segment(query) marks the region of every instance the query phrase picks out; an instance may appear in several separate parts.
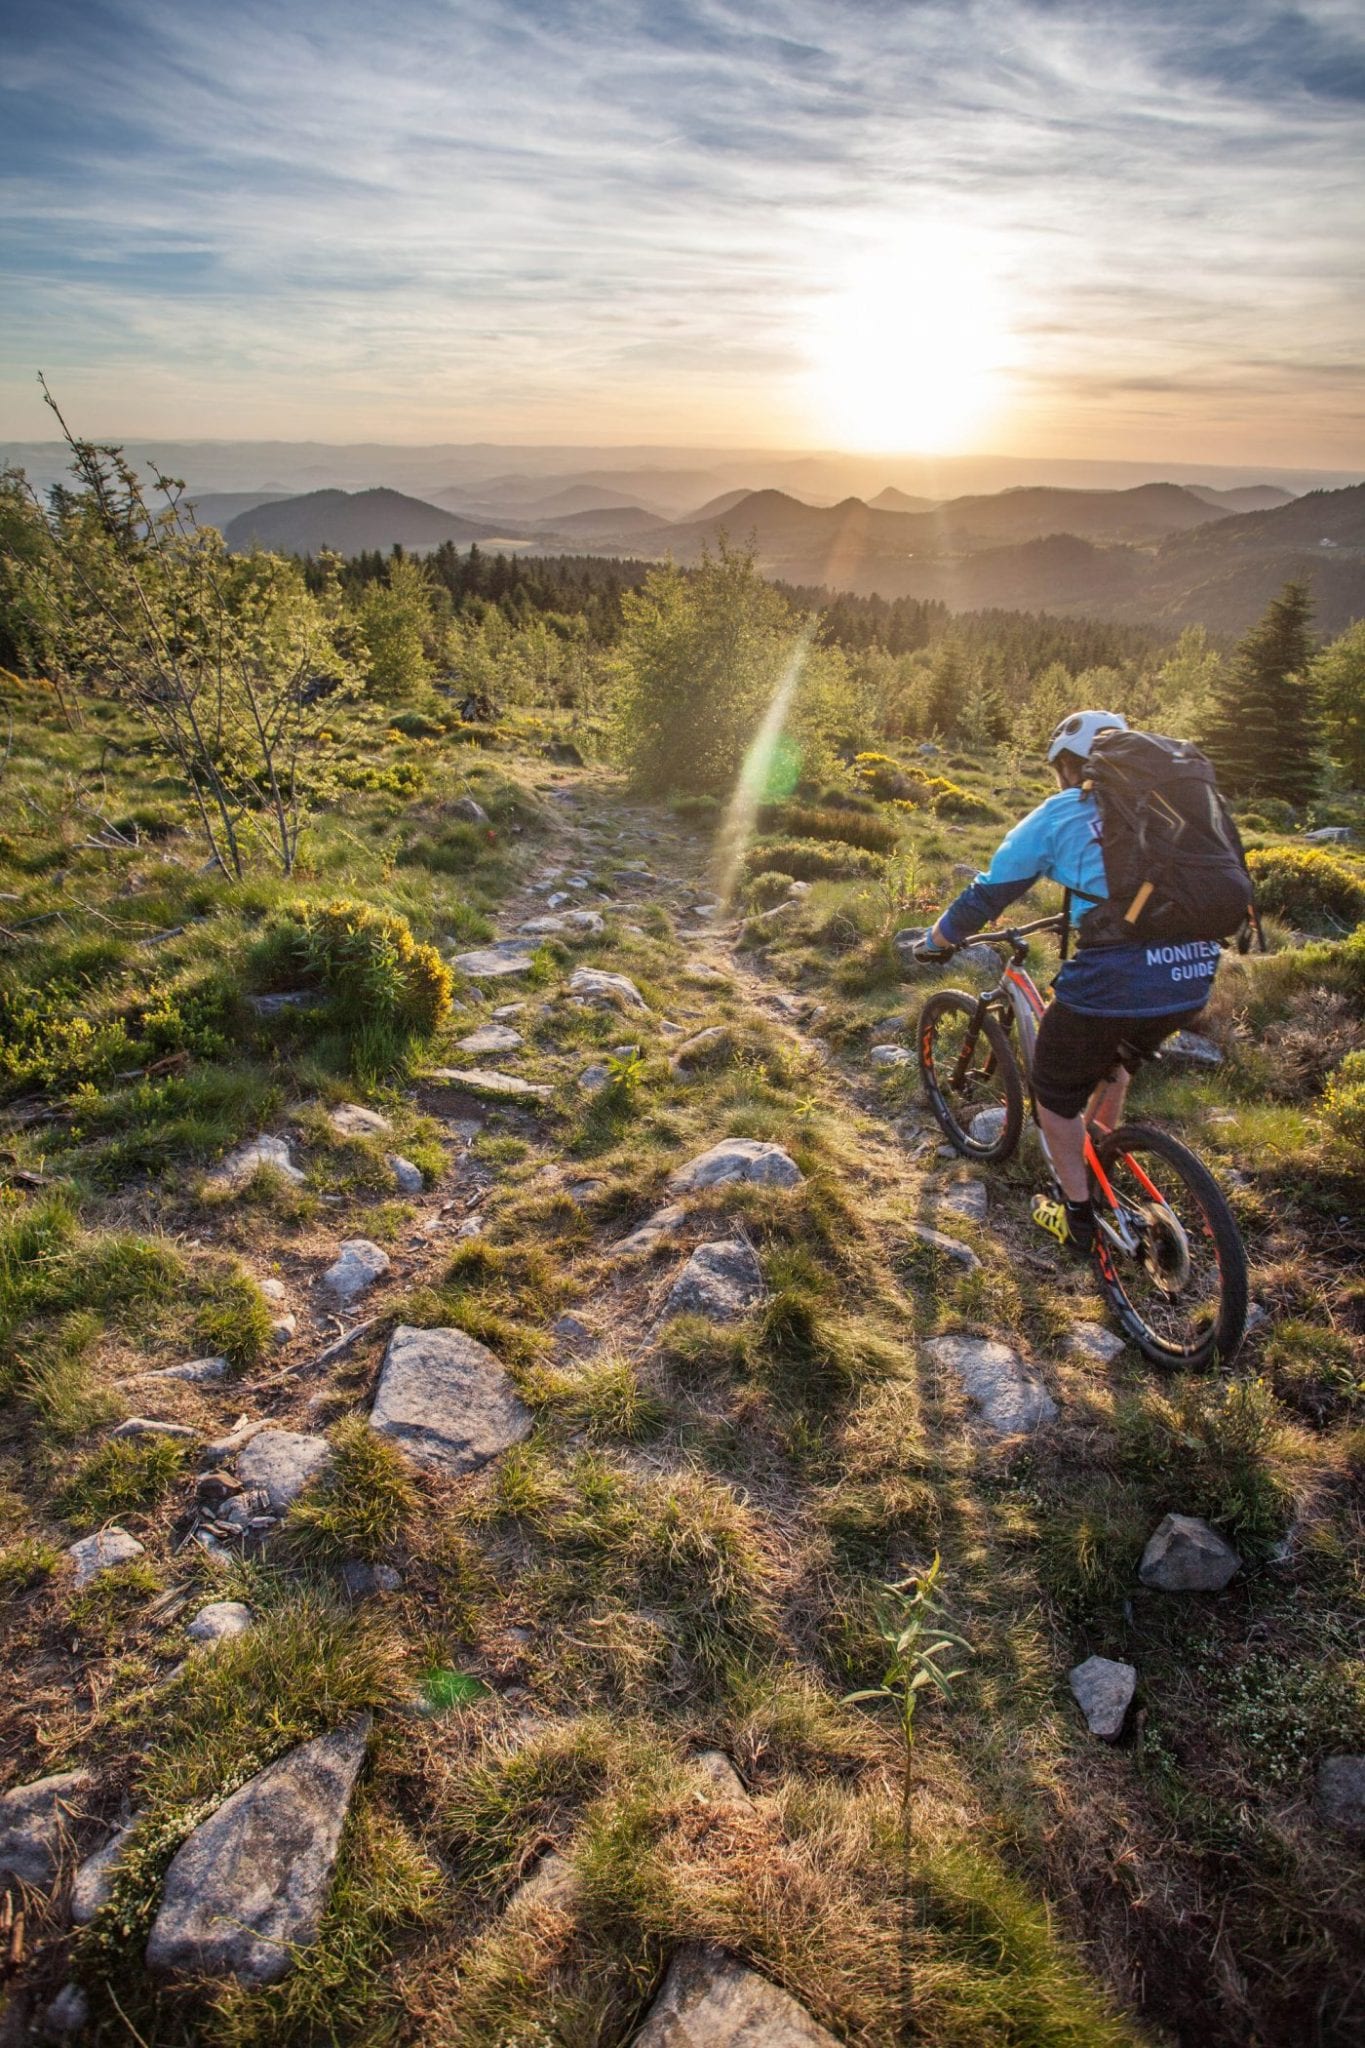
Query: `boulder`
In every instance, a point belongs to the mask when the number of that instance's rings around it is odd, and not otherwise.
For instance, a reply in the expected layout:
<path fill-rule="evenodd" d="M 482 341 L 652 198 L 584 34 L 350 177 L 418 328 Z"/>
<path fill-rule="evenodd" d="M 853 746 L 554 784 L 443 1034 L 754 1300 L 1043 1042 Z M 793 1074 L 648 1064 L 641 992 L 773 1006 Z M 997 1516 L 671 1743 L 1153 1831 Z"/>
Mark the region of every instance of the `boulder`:
<path fill-rule="evenodd" d="M 260 1428 L 237 1453 L 236 1472 L 245 1490 L 263 1493 L 271 1512 L 281 1516 L 310 1483 L 324 1475 L 332 1464 L 332 1450 L 324 1437 L 271 1428 Z"/>
<path fill-rule="evenodd" d="M 527 1007 L 527 1003 L 523 1000 L 510 1002 L 494 1008 L 491 1014 L 494 1022 L 499 1023 L 505 1022 L 510 1016 L 523 1014 Z"/>
<path fill-rule="evenodd" d="M 980 1269 L 981 1261 L 977 1253 L 964 1243 L 926 1225 L 910 1223 L 907 1227 L 908 1234 L 934 1251 L 960 1265 L 968 1272 Z"/>
<path fill-rule="evenodd" d="M 528 973 L 534 965 L 533 950 L 524 943 L 516 940 L 505 940 L 457 955 L 452 964 L 469 979 L 480 980 L 498 979 Z"/>
<path fill-rule="evenodd" d="M 816 2022 L 790 1995 L 721 1949 L 710 1946 L 684 1948 L 674 1956 L 656 1998 L 635 2041 L 635 2048 L 836 2048 L 835 2037 Z"/>
<path fill-rule="evenodd" d="M 83 1799 L 94 1784 L 90 1772 L 74 1769 L 23 1784 L 0 1797 L 0 1883 L 19 1883 L 39 1888 L 49 1886 L 58 1872 L 70 1842 L 71 1822 L 81 1816 Z"/>
<path fill-rule="evenodd" d="M 1351 828 L 1343 825 L 1326 825 L 1302 834 L 1305 844 L 1345 844 L 1350 842 L 1353 836 Z"/>
<path fill-rule="evenodd" d="M 751 1247 L 741 1240 L 709 1242 L 698 1246 L 675 1280 L 664 1306 L 663 1315 L 694 1314 L 722 1322 L 737 1319 L 758 1305 L 768 1292 L 759 1263 Z"/>
<path fill-rule="evenodd" d="M 272 1342 L 278 1347 L 286 1346 L 297 1333 L 298 1319 L 296 1313 L 288 1312 L 273 1319 L 270 1326 Z"/>
<path fill-rule="evenodd" d="M 1324 1760 L 1318 1770 L 1316 1784 L 1316 1802 L 1320 1816 L 1328 1825 L 1353 1838 L 1365 1838 L 1365 1755 L 1337 1755 Z"/>
<path fill-rule="evenodd" d="M 246 1142 L 229 1154 L 211 1176 L 213 1180 L 230 1185 L 239 1184 L 249 1179 L 262 1167 L 273 1169 L 295 1184 L 301 1184 L 305 1178 L 304 1172 L 294 1164 L 289 1143 L 284 1139 L 268 1135 L 262 1135 Z"/>
<path fill-rule="evenodd" d="M 386 1154 L 385 1161 L 393 1175 L 398 1192 L 405 1195 L 422 1194 L 425 1184 L 423 1173 L 415 1164 L 402 1155 Z"/>
<path fill-rule="evenodd" d="M 341 1306 L 345 1306 L 358 1299 L 390 1271 L 391 1261 L 387 1253 L 370 1240 L 359 1238 L 342 1242 L 336 1261 L 323 1273 L 321 1284 Z"/>
<path fill-rule="evenodd" d="M 1128 1708 L 1136 1690 L 1137 1674 L 1134 1665 L 1094 1655 L 1072 1669 L 1069 1674 L 1070 1688 L 1085 1717 L 1091 1733 L 1111 1743 L 1120 1735 Z"/>
<path fill-rule="evenodd" d="M 515 1051 L 525 1043 L 521 1033 L 507 1025 L 492 1023 L 479 1028 L 457 1042 L 457 1049 L 470 1055 L 502 1054 Z"/>
<path fill-rule="evenodd" d="M 131 1562 L 144 1554 L 144 1546 L 121 1527 L 111 1526 L 79 1540 L 68 1547 L 67 1553 L 75 1563 L 75 1587 L 79 1591 L 102 1573 Z"/>
<path fill-rule="evenodd" d="M 232 1976 L 249 1985 L 271 1984 L 288 1974 L 295 1950 L 315 1942 L 330 1891 L 342 1829 L 364 1755 L 371 1720 L 367 1714 L 291 1752 L 255 1776 L 192 1833 L 171 1862 L 145 1954 L 148 1967 L 156 1971 L 210 1977 Z"/>
<path fill-rule="evenodd" d="M 927 1341 L 925 1351 L 938 1367 L 953 1372 L 980 1412 L 981 1418 L 994 1433 L 1003 1436 L 1032 1431 L 1056 1418 L 1058 1406 L 1042 1385 L 1028 1373 L 1015 1350 L 999 1341 L 955 1333 Z"/>
<path fill-rule="evenodd" d="M 495 1070 L 478 1068 L 464 1069 L 438 1068 L 427 1071 L 428 1080 L 460 1087 L 473 1094 L 495 1101 L 515 1102 L 548 1100 L 553 1092 L 549 1087 L 531 1083 L 520 1077 L 504 1074 Z"/>
<path fill-rule="evenodd" d="M 775 1144 L 746 1138 L 727 1138 L 672 1173 L 667 1184 L 671 1193 L 704 1189 L 724 1183 L 742 1181 L 788 1188 L 801 1182 L 804 1176 L 787 1152 Z"/>
<path fill-rule="evenodd" d="M 568 985 L 569 993 L 586 1001 L 599 1004 L 609 1004 L 620 1009 L 633 1009 L 645 1011 L 649 1008 L 635 985 L 627 976 L 579 966 L 571 974 Z"/>
<path fill-rule="evenodd" d="M 1004 1134 L 1007 1113 L 1004 1107 L 997 1106 L 985 1108 L 977 1112 L 967 1127 L 967 1135 L 978 1146 L 995 1146 Z"/>
<path fill-rule="evenodd" d="M 357 1104 L 345 1104 L 329 1112 L 328 1119 L 333 1129 L 340 1135 L 346 1137 L 382 1137 L 390 1134 L 392 1130 L 391 1120 L 380 1113 Z"/>
<path fill-rule="evenodd" d="M 109 1900 L 120 1859 L 138 1823 L 136 1817 L 114 1831 L 105 1844 L 81 1864 L 73 1883 L 69 1903 L 70 1918 L 76 1926 L 86 1926 Z"/>
<path fill-rule="evenodd" d="M 399 1325 L 389 1340 L 370 1416 L 372 1427 L 389 1437 L 418 1464 L 454 1474 L 474 1471 L 529 1433 L 533 1419 L 495 1355 L 473 1338 L 457 1329 L 417 1329 Z"/>
<path fill-rule="evenodd" d="M 1161 1521 L 1145 1547 L 1139 1568 L 1139 1578 L 1145 1586 L 1169 1592 L 1221 1591 L 1240 1568 L 1241 1559 L 1227 1541 L 1201 1519 L 1169 1513 Z"/>
<path fill-rule="evenodd" d="M 213 1644 L 248 1631 L 253 1625 L 253 1613 L 244 1603 L 232 1600 L 210 1602 L 202 1608 L 187 1626 L 186 1632 L 191 1639 L 199 1643 Z"/>

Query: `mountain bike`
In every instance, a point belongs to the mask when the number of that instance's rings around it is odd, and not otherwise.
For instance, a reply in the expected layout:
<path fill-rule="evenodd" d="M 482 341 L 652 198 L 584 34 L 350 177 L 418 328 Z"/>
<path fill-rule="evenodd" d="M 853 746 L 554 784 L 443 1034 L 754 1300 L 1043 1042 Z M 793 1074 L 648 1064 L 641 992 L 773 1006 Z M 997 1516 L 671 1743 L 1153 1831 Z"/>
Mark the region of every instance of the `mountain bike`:
<path fill-rule="evenodd" d="M 1234 1356 L 1244 1334 L 1249 1299 L 1245 1249 L 1228 1203 L 1205 1165 L 1183 1144 L 1158 1127 L 1126 1122 L 1114 1130 L 1088 1128 L 1085 1151 L 1096 1215 L 1094 1264 L 1100 1288 L 1126 1337 L 1154 1364 L 1191 1369 Z M 1046 1003 L 1026 969 L 1030 936 L 1063 930 L 1063 917 L 1053 915 L 1013 929 L 993 928 L 973 938 L 1003 956 L 999 983 L 976 994 L 950 988 L 927 998 L 917 1028 L 919 1070 L 934 1114 L 953 1147 L 965 1158 L 998 1165 L 1013 1156 L 1023 1132 L 1026 1088 L 1032 1113 L 1032 1056 Z M 1119 1058 L 1130 1071 L 1152 1056 L 1122 1045 Z M 1041 1128 L 1037 1135 L 1050 1168 L 1052 1164 Z"/>

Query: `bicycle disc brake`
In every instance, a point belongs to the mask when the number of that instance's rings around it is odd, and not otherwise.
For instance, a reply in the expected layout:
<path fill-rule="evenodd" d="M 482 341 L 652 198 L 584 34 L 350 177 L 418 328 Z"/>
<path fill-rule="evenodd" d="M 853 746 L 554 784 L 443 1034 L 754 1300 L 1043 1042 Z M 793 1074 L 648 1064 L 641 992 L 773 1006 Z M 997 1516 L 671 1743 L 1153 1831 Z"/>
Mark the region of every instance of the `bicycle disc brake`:
<path fill-rule="evenodd" d="M 1150 1202 L 1138 1206 L 1133 1213 L 1139 1224 L 1141 1241 L 1138 1256 L 1156 1286 L 1171 1299 L 1176 1298 L 1183 1290 L 1191 1277 L 1192 1263 L 1188 1237 L 1179 1219 L 1165 1203 Z"/>

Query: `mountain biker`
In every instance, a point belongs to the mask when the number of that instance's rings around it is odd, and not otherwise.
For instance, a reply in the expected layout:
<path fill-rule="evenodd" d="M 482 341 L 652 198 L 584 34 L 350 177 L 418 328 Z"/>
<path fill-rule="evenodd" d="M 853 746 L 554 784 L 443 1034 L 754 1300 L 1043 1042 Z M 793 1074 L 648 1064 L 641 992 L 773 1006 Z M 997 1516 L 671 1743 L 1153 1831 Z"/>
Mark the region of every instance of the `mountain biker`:
<path fill-rule="evenodd" d="M 1109 1130 L 1120 1122 L 1137 1054 L 1153 1054 L 1165 1038 L 1197 1019 L 1210 992 L 1220 956 L 1216 943 L 1173 948 L 1139 943 L 1085 947 L 1063 962 L 1040 1025 L 1032 1069 L 1038 1116 L 1062 1199 L 1040 1194 L 1033 1199 L 1032 1218 L 1064 1245 L 1085 1256 L 1094 1245 L 1095 1225 L 1084 1153 L 1087 1123 Z M 1081 787 L 1090 750 L 1100 731 L 1129 728 L 1122 714 L 1093 709 L 1071 714 L 1058 724 L 1046 752 L 1061 787 L 1007 833 L 988 867 L 951 903 L 912 951 L 921 962 L 942 961 L 1042 878 L 1069 889 L 1073 929 L 1087 904 L 1107 898 L 1098 801 Z"/>

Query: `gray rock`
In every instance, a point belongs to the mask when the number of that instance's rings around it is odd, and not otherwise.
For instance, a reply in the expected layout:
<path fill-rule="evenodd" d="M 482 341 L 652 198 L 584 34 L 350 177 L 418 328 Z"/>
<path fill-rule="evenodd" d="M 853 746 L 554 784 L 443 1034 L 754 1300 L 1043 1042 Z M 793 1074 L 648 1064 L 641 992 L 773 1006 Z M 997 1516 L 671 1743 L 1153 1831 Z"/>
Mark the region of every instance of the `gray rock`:
<path fill-rule="evenodd" d="M 717 1947 L 686 1947 L 674 1955 L 659 1992 L 635 2041 L 635 2048 L 838 2048 L 834 2038 L 783 1990 Z"/>
<path fill-rule="evenodd" d="M 1094 1655 L 1073 1668 L 1069 1674 L 1070 1688 L 1086 1719 L 1090 1732 L 1107 1741 L 1114 1741 L 1120 1735 L 1128 1708 L 1136 1691 L 1137 1674 L 1134 1665 Z"/>
<path fill-rule="evenodd" d="M 606 926 L 601 915 L 594 911 L 576 909 L 535 918 L 521 925 L 519 931 L 532 936 L 558 936 L 580 941 L 592 937 L 602 936 Z"/>
<path fill-rule="evenodd" d="M 987 1220 L 989 1201 L 987 1189 L 982 1182 L 967 1177 L 946 1182 L 933 1190 L 935 1200 L 938 1207 L 962 1216 L 966 1220 L 980 1224 Z"/>
<path fill-rule="evenodd" d="M 340 1574 L 344 1588 L 352 1601 L 400 1590 L 402 1585 L 401 1574 L 391 1567 L 384 1565 L 372 1565 L 359 1559 L 342 1563 Z"/>
<path fill-rule="evenodd" d="M 1221 1591 L 1240 1568 L 1241 1561 L 1235 1550 L 1202 1519 L 1167 1513 L 1145 1546 L 1138 1573 L 1143 1585 L 1168 1592 Z"/>
<path fill-rule="evenodd" d="M 300 990 L 248 996 L 247 1001 L 249 1007 L 259 1016 L 266 1019 L 294 1010 L 304 1010 L 318 1007 L 322 1000 L 318 992 L 310 990 Z"/>
<path fill-rule="evenodd" d="M 475 1339 L 456 1329 L 417 1329 L 399 1325 L 388 1343 L 370 1418 L 373 1427 L 394 1440 L 416 1463 L 449 1473 L 472 1472 L 529 1433 L 533 1419 L 496 1357 Z"/>
<path fill-rule="evenodd" d="M 391 1270 L 391 1260 L 381 1247 L 369 1240 L 359 1238 L 342 1242 L 336 1261 L 323 1273 L 321 1285 L 343 1306 L 357 1300 Z"/>
<path fill-rule="evenodd" d="M 267 1134 L 248 1141 L 228 1155 L 211 1176 L 214 1181 L 230 1185 L 236 1185 L 249 1179 L 262 1167 L 273 1169 L 293 1183 L 300 1184 L 305 1180 L 304 1172 L 294 1164 L 289 1142 Z"/>
<path fill-rule="evenodd" d="M 601 1340 L 596 1331 L 579 1317 L 571 1313 L 564 1313 L 552 1324 L 549 1333 L 553 1340 L 557 1351 L 586 1355 L 600 1349 Z"/>
<path fill-rule="evenodd" d="M 751 1804 L 748 1792 L 730 1759 L 720 1749 L 709 1749 L 695 1755 L 692 1761 L 710 1782 L 713 1796 L 726 1803 L 745 1805 Z"/>
<path fill-rule="evenodd" d="M 687 1219 L 683 1205 L 673 1204 L 656 1211 L 625 1238 L 617 1242 L 610 1250 L 613 1257 L 653 1251 L 662 1238 L 681 1228 Z"/>
<path fill-rule="evenodd" d="M 89 1924 L 110 1898 L 119 1862 L 138 1822 L 136 1817 L 114 1831 L 105 1844 L 81 1864 L 72 1885 L 69 1904 L 70 1919 L 77 1927 Z"/>
<path fill-rule="evenodd" d="M 453 964 L 461 973 L 474 980 L 492 980 L 528 973 L 534 965 L 533 950 L 521 941 L 506 940 L 456 955 Z"/>
<path fill-rule="evenodd" d="M 289 1312 L 274 1319 L 271 1324 L 271 1341 L 278 1347 L 282 1347 L 292 1341 L 298 1329 L 298 1319 L 296 1314 Z"/>
<path fill-rule="evenodd" d="M 39 1888 L 47 1887 L 57 1874 L 69 1848 L 72 1821 L 81 1817 L 83 1797 L 94 1784 L 90 1773 L 83 1770 L 64 1771 L 20 1786 L 0 1797 L 0 1882 L 15 1882 Z"/>
<path fill-rule="evenodd" d="M 1365 1837 L 1365 1755 L 1337 1755 L 1324 1760 L 1317 1771 L 1316 1798 L 1319 1814 L 1328 1825 L 1354 1838 Z"/>
<path fill-rule="evenodd" d="M 673 1053 L 670 1060 L 670 1067 L 675 1074 L 682 1074 L 694 1065 L 705 1062 L 728 1047 L 731 1041 L 731 1032 L 726 1025 L 717 1025 L 703 1030 L 686 1039 Z"/>
<path fill-rule="evenodd" d="M 875 1045 L 869 1050 L 869 1061 L 875 1067 L 892 1069 L 915 1065 L 916 1055 L 906 1048 L 899 1045 L 887 1043 Z"/>
<path fill-rule="evenodd" d="M 206 1644 L 213 1644 L 246 1632 L 252 1627 L 254 1618 L 250 1609 L 239 1601 L 225 1600 L 210 1603 L 201 1609 L 187 1626 L 186 1632 L 193 1641 Z"/>
<path fill-rule="evenodd" d="M 719 1321 L 736 1320 L 758 1305 L 768 1294 L 759 1263 L 750 1245 L 740 1240 L 710 1242 L 698 1246 L 676 1279 L 665 1302 L 663 1316 L 693 1314 Z"/>
<path fill-rule="evenodd" d="M 1164 1058 L 1211 1068 L 1223 1064 L 1223 1053 L 1209 1038 L 1197 1033 L 1182 1030 L 1175 1033 L 1163 1044 L 1162 1053 Z"/>
<path fill-rule="evenodd" d="M 1006 1110 L 1002 1107 L 990 1107 L 978 1111 L 967 1127 L 967 1134 L 975 1144 L 982 1146 L 993 1146 L 998 1143 L 1004 1132 L 1006 1121 Z"/>
<path fill-rule="evenodd" d="M 224 1356 L 207 1357 L 160 1369 L 148 1374 L 147 1378 L 171 1380 L 191 1384 L 211 1384 L 219 1382 L 227 1378 L 231 1370 L 229 1362 Z"/>
<path fill-rule="evenodd" d="M 1068 1346 L 1074 1354 L 1090 1358 L 1101 1364 L 1110 1364 L 1127 1349 L 1124 1339 L 1100 1325 L 1090 1322 L 1083 1322 L 1074 1326 L 1068 1335 Z"/>
<path fill-rule="evenodd" d="M 960 1265 L 967 1271 L 974 1271 L 980 1268 L 981 1260 L 974 1250 L 959 1240 L 923 1224 L 909 1224 L 908 1234 L 938 1253 Z"/>
<path fill-rule="evenodd" d="M 57 2041 L 70 2039 L 85 2031 L 90 2020 L 90 2007 L 88 1995 L 82 1987 L 73 1981 L 67 1981 L 45 2008 L 41 2021 L 41 2035 L 44 2040 Z"/>
<path fill-rule="evenodd" d="M 1327 825 L 1302 834 L 1305 843 L 1316 844 L 1343 844 L 1351 842 L 1353 835 L 1350 827 L 1339 825 Z"/>
<path fill-rule="evenodd" d="M 991 1339 L 955 1334 L 930 1339 L 924 1348 L 936 1365 L 955 1374 L 992 1432 L 1002 1436 L 1032 1431 L 1056 1418 L 1058 1406 L 1043 1386 L 1027 1372 L 1017 1353 L 1007 1345 Z"/>
<path fill-rule="evenodd" d="M 111 1433 L 114 1439 L 134 1439 L 159 1437 L 181 1442 L 192 1440 L 200 1433 L 189 1426 L 160 1419 L 134 1416 L 120 1423 Z"/>
<path fill-rule="evenodd" d="M 487 826 L 490 822 L 488 813 L 472 796 L 466 794 L 454 800 L 448 807 L 449 815 L 454 819 L 480 826 Z"/>
<path fill-rule="evenodd" d="M 572 1910 L 577 1890 L 574 1868 L 567 1859 L 552 1850 L 541 1858 L 509 1904 L 509 1911 L 519 1915 L 543 1911 L 568 1912 Z"/>
<path fill-rule="evenodd" d="M 260 1292 L 266 1300 L 275 1305 L 283 1304 L 287 1298 L 287 1290 L 283 1282 L 273 1275 L 268 1275 L 257 1282 Z"/>
<path fill-rule="evenodd" d="M 402 1155 L 386 1154 L 385 1161 L 394 1176 L 396 1188 L 400 1194 L 413 1195 L 422 1193 L 425 1185 L 423 1173 L 415 1164 Z"/>
<path fill-rule="evenodd" d="M 685 984 L 696 987 L 730 989 L 733 985 L 731 977 L 715 967 L 705 963 L 698 962 L 685 967 L 682 972 L 681 979 Z"/>
<path fill-rule="evenodd" d="M 79 1540 L 68 1547 L 67 1553 L 75 1563 L 75 1588 L 81 1589 L 102 1573 L 128 1563 L 144 1554 L 144 1546 L 121 1527 L 112 1526 Z"/>
<path fill-rule="evenodd" d="M 493 1023 L 480 1028 L 458 1041 L 457 1050 L 473 1055 L 500 1054 L 515 1051 L 524 1044 L 523 1034 L 508 1025 Z"/>
<path fill-rule="evenodd" d="M 801 1182 L 804 1176 L 785 1150 L 775 1144 L 746 1138 L 727 1138 L 672 1173 L 667 1184 L 671 1192 L 699 1190 L 730 1182 L 743 1181 L 788 1188 Z"/>
<path fill-rule="evenodd" d="M 288 1974 L 295 1950 L 314 1943 L 329 1895 L 342 1828 L 363 1758 L 371 1719 L 366 1715 L 288 1753 L 235 1792 L 180 1848 L 167 1870 L 161 1905 L 145 1951 L 149 1969 L 211 1977 L 230 1975 L 247 1984 L 269 1984 Z"/>
<path fill-rule="evenodd" d="M 648 1007 L 635 984 L 625 976 L 580 966 L 571 973 L 568 985 L 569 993 L 590 1002 L 610 1004 L 618 1008 L 646 1011 Z"/>
<path fill-rule="evenodd" d="M 357 1104 L 344 1104 L 329 1112 L 328 1121 L 338 1134 L 347 1137 L 379 1137 L 391 1134 L 392 1126 L 390 1119 L 380 1113 Z"/>
<path fill-rule="evenodd" d="M 460 1087 L 473 1094 L 496 1101 L 541 1101 L 549 1099 L 552 1092 L 549 1087 L 531 1083 L 520 1077 L 504 1074 L 495 1070 L 476 1068 L 466 1069 L 438 1068 L 427 1071 L 426 1079 Z"/>
<path fill-rule="evenodd" d="M 526 1001 L 514 1001 L 494 1008 L 491 1014 L 494 1023 L 501 1023 L 512 1016 L 521 1014 L 527 1009 Z"/>
<path fill-rule="evenodd" d="M 271 1512 L 280 1516 L 309 1484 L 323 1476 L 332 1465 L 332 1450 L 323 1437 L 270 1428 L 260 1428 L 237 1453 L 236 1472 L 245 1489 L 263 1494 Z"/>
<path fill-rule="evenodd" d="M 611 1068 L 603 1062 L 594 1062 L 582 1070 L 577 1079 L 577 1085 L 581 1092 L 596 1095 L 608 1086 L 611 1080 Z"/>

